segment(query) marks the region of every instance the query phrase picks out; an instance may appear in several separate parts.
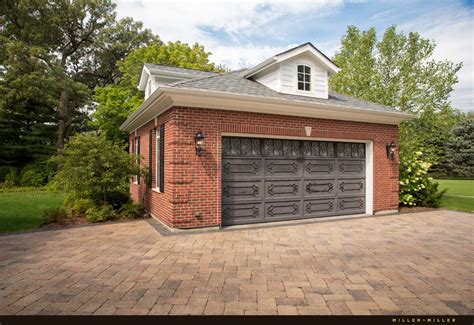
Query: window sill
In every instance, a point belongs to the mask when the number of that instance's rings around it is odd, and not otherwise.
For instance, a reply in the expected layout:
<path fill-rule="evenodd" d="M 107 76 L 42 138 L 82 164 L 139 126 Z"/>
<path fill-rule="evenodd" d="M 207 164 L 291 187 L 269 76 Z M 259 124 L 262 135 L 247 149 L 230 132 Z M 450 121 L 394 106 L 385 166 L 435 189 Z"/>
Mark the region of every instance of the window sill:
<path fill-rule="evenodd" d="M 159 188 L 152 188 L 152 192 L 153 191 L 157 193 L 162 193 Z"/>

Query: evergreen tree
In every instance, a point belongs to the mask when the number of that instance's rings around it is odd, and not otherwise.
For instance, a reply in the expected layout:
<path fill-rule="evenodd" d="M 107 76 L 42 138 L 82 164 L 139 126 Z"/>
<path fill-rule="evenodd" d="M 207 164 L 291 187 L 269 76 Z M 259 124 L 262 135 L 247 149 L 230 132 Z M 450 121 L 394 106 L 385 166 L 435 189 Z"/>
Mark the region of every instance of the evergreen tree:
<path fill-rule="evenodd" d="M 452 128 L 453 138 L 449 143 L 448 148 L 449 157 L 447 160 L 447 164 L 450 169 L 456 176 L 467 177 L 474 177 L 474 119 L 470 118 L 465 118 Z"/>

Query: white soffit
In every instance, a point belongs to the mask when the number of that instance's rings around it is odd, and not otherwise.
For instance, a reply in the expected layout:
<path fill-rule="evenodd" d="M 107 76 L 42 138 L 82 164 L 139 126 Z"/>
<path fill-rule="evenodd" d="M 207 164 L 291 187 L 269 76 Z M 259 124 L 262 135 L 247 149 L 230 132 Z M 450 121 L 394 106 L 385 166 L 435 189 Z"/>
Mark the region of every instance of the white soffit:
<path fill-rule="evenodd" d="M 161 87 L 156 91 L 122 124 L 121 129 L 129 132 L 143 125 L 172 107 L 177 106 L 237 111 L 293 116 L 352 121 L 397 125 L 403 121 L 413 119 L 413 115 L 402 112 L 385 112 L 361 108 L 357 108 L 339 105 L 327 105 L 319 103 L 312 103 L 288 100 L 264 98 L 259 96 L 239 95 L 230 94 L 222 92 L 216 92 L 197 90 Z"/>

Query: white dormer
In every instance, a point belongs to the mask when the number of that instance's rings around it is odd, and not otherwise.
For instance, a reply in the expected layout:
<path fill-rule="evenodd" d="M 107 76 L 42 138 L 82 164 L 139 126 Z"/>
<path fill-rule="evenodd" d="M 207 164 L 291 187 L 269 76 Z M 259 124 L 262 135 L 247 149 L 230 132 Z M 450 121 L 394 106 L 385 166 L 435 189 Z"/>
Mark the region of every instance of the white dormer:
<path fill-rule="evenodd" d="M 143 67 L 138 87 L 139 90 L 144 91 L 145 95 L 145 100 L 157 89 L 161 86 L 179 81 L 211 76 L 218 73 L 183 68 L 171 66 L 150 64 L 145 64 Z"/>
<path fill-rule="evenodd" d="M 243 72 L 241 76 L 251 79 L 264 85 L 278 92 L 290 94 L 328 99 L 328 79 L 330 75 L 338 72 L 339 68 L 326 56 L 310 43 L 307 43 L 276 55 L 266 60 L 254 67 Z"/>

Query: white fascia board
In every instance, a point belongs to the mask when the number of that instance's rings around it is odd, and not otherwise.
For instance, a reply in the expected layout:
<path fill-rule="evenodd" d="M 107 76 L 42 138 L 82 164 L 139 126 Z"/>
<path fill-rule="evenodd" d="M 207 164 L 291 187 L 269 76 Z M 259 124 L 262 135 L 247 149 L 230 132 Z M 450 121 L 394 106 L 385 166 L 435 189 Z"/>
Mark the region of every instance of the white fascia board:
<path fill-rule="evenodd" d="M 144 91 L 146 87 L 146 84 L 148 79 L 151 74 L 148 68 L 144 65 L 142 69 L 141 75 L 140 79 L 139 84 L 137 87 L 140 91 Z"/>
<path fill-rule="evenodd" d="M 240 75 L 245 78 L 248 78 L 267 68 L 271 66 L 275 63 L 277 62 L 277 57 L 272 57 L 268 59 L 251 68 L 247 70 L 244 70 Z"/>
<path fill-rule="evenodd" d="M 130 132 L 140 127 L 173 106 L 191 107 L 260 113 L 328 119 L 384 124 L 397 125 L 401 122 L 415 118 L 412 114 L 401 112 L 385 112 L 339 105 L 318 103 L 313 103 L 291 100 L 273 99 L 256 96 L 230 94 L 223 92 L 214 92 L 199 90 L 161 87 L 150 96 L 121 126 L 121 130 Z"/>
<path fill-rule="evenodd" d="M 333 74 L 337 73 L 341 70 L 318 51 L 314 49 L 311 45 L 308 44 L 300 48 L 295 49 L 289 52 L 275 56 L 266 60 L 255 66 L 250 69 L 244 71 L 241 76 L 245 78 L 249 78 L 254 75 L 264 70 L 269 68 L 275 64 L 286 60 L 306 52 L 310 52 L 316 59 L 320 63 L 328 70 L 329 74 Z"/>
<path fill-rule="evenodd" d="M 292 57 L 297 56 L 306 52 L 310 52 L 325 68 L 327 68 L 329 73 L 332 74 L 336 73 L 340 71 L 340 69 L 318 51 L 314 49 L 311 45 L 308 44 L 300 48 L 298 48 L 293 51 L 279 55 L 277 58 L 279 62 L 284 61 L 291 58 Z"/>

